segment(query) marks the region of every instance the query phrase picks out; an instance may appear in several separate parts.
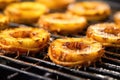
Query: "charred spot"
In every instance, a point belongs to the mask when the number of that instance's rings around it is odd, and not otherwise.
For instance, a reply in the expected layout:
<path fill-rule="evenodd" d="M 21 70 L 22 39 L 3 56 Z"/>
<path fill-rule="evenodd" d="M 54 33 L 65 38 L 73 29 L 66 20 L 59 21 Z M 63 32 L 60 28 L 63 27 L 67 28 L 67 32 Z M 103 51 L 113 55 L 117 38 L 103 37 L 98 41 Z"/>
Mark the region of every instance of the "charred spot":
<path fill-rule="evenodd" d="M 35 42 L 38 42 L 39 40 L 40 39 L 36 39 Z"/>
<path fill-rule="evenodd" d="M 120 29 L 119 28 L 115 28 L 111 26 L 109 26 L 105 28 L 104 31 L 105 32 L 109 34 L 112 34 L 116 36 L 120 33 Z"/>
<path fill-rule="evenodd" d="M 15 32 L 9 33 L 9 35 L 15 38 L 29 38 L 30 37 L 30 33 L 32 32 L 29 31 L 18 31 L 20 32 Z"/>
<path fill-rule="evenodd" d="M 18 41 L 19 44 L 22 44 L 24 42 L 22 41 Z"/>
<path fill-rule="evenodd" d="M 120 43 L 120 39 L 117 39 L 117 42 Z"/>
<path fill-rule="evenodd" d="M 80 54 L 80 56 L 87 56 L 89 54 Z"/>
<path fill-rule="evenodd" d="M 105 37 L 101 38 L 105 41 L 107 41 L 109 39 Z"/>
<path fill-rule="evenodd" d="M 39 33 L 34 32 L 31 33 L 32 36 L 35 36 Z"/>
<path fill-rule="evenodd" d="M 100 13 L 96 13 L 93 15 L 87 14 L 84 16 L 89 17 L 100 16 L 102 15 Z M 103 14 L 104 14 L 104 13 L 103 12 Z"/>
<path fill-rule="evenodd" d="M 87 47 L 88 47 L 88 45 L 81 42 L 67 42 L 62 45 L 65 46 L 70 49 L 72 50 L 76 49 L 74 50 L 79 49 L 83 49 Z"/>

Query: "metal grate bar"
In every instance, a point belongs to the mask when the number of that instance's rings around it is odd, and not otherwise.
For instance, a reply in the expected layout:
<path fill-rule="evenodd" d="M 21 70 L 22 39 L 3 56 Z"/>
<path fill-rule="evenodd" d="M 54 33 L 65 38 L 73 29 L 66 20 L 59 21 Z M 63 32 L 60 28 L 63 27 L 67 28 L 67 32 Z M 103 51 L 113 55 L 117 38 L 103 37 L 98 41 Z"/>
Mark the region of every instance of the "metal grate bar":
<path fill-rule="evenodd" d="M 120 54 L 118 53 L 107 51 L 105 51 L 106 56 L 108 57 L 117 58 L 115 59 L 120 59 Z"/>
<path fill-rule="evenodd" d="M 114 77 L 120 79 L 120 73 L 115 71 L 108 70 L 103 68 L 100 68 L 88 67 L 87 70 L 90 71 L 102 74 Z"/>
<path fill-rule="evenodd" d="M 113 58 L 103 57 L 102 60 L 104 62 L 108 62 L 115 65 L 119 65 L 120 67 L 120 60 Z"/>
<path fill-rule="evenodd" d="M 23 58 L 27 58 L 25 59 L 30 61 L 33 60 L 31 61 L 36 61 L 40 62 L 40 66 L 48 67 L 51 68 L 56 69 L 60 71 L 64 72 L 68 74 L 76 75 L 80 77 L 94 79 L 101 80 L 102 79 L 106 79 L 110 77 L 106 77 L 101 75 L 101 76 L 98 74 L 93 74 L 83 71 L 72 69 L 58 65 L 55 64 L 44 60 L 38 59 L 36 58 L 23 56 Z"/>
<path fill-rule="evenodd" d="M 41 80 L 39 79 L 46 80 L 50 80 L 52 79 L 41 76 L 28 72 L 17 69 L 6 65 L 0 64 L 0 67 L 3 68 L 13 71 L 18 72 L 15 74 L 21 73 L 25 75 L 28 75 L 33 77 L 37 79 L 35 80 Z M 8 76 L 8 80 L 10 77 L 11 76 Z"/>
<path fill-rule="evenodd" d="M 114 65 L 115 64 L 105 63 L 100 63 L 102 64 L 98 64 L 98 66 L 108 69 L 120 72 L 120 66 Z"/>
<path fill-rule="evenodd" d="M 60 76 L 68 78 L 70 80 L 80 80 L 82 78 L 71 75 L 69 75 L 65 73 L 60 72 L 56 70 L 51 69 L 40 66 L 38 66 L 35 64 L 30 63 L 18 60 L 5 56 L 0 56 L 0 58 L 1 58 L 11 61 L 24 65 L 30 66 L 34 68 L 37 68 L 39 70 L 44 70 L 46 72 L 52 73 L 53 74 L 60 75 Z"/>

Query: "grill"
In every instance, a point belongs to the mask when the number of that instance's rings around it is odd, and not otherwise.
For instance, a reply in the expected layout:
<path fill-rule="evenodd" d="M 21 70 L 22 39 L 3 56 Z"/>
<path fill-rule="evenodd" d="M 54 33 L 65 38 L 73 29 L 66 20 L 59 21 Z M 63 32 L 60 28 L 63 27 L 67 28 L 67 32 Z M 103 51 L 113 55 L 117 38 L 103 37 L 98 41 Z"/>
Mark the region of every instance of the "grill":
<path fill-rule="evenodd" d="M 119 48 L 117 49 L 106 48 L 105 54 L 106 55 L 102 57 L 101 62 L 95 64 L 88 67 L 80 68 L 82 69 L 69 68 L 58 65 L 55 64 L 50 61 L 48 57 L 47 59 L 46 53 L 47 55 L 47 49 L 46 49 L 42 51 L 38 54 L 37 53 L 34 57 L 23 55 L 15 57 L 15 55 L 1 55 L 0 58 L 0 79 L 5 80 L 68 80 L 89 80 L 119 80 L 120 78 L 120 53 L 119 55 L 120 50 Z M 114 2 L 111 0 L 104 0 L 111 5 L 113 12 L 113 13 L 118 10 L 120 9 L 120 1 L 118 0 L 117 0 Z M 63 37 L 65 36 L 52 34 L 51 37 L 52 37 L 51 40 Z M 112 20 L 112 16 L 109 17 L 109 18 L 104 21 L 105 22 L 111 22 Z M 81 37 L 81 35 L 67 35 L 70 37 Z M 15 26 L 21 25 L 19 24 L 13 24 L 13 23 L 9 25 L 16 27 Z"/>

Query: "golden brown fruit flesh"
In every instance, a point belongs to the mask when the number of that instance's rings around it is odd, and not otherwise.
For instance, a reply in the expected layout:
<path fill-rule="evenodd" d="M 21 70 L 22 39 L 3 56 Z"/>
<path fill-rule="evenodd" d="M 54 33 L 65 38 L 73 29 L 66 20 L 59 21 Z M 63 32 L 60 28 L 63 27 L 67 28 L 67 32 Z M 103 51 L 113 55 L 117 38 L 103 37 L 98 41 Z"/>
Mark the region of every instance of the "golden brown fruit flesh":
<path fill-rule="evenodd" d="M 83 66 L 87 66 L 91 64 L 92 63 L 97 62 L 95 61 L 99 59 L 103 56 L 104 52 L 104 51 L 101 44 L 100 43 L 88 38 L 66 38 L 64 39 L 58 39 L 52 42 L 50 46 L 48 51 L 48 55 L 53 62 L 60 65 L 70 67 L 74 67 L 79 66 L 79 67 Z"/>
<path fill-rule="evenodd" d="M 41 27 L 50 31 L 51 32 L 57 32 L 62 34 L 66 33 L 64 34 L 68 33 L 73 34 L 71 33 L 76 33 L 80 32 L 85 28 L 87 24 L 87 20 L 83 17 L 81 17 L 65 13 L 52 13 L 50 14 L 49 14 L 41 16 L 38 22 L 39 27 Z"/>
<path fill-rule="evenodd" d="M 88 27 L 87 33 L 87 37 L 91 38 L 99 42 L 100 42 L 105 46 L 120 46 L 120 27 L 117 25 L 113 23 L 103 23 L 99 24 L 91 25 L 92 26 Z"/>
<path fill-rule="evenodd" d="M 5 15 L 6 15 L 10 18 L 11 22 L 19 23 L 28 24 L 32 24 L 37 22 L 40 16 L 47 12 L 48 12 L 48 8 L 44 5 L 39 3 L 33 2 L 23 2 L 19 3 L 15 3 L 8 6 L 7 7 L 4 11 Z"/>
<path fill-rule="evenodd" d="M 35 53 L 39 52 L 39 50 L 43 49 L 48 43 L 49 42 L 50 34 L 46 31 L 42 29 L 34 28 L 30 28 L 20 27 L 22 28 L 18 28 L 5 30 L 1 32 L 0 33 L 0 49 L 6 52 L 7 54 L 7 52 L 10 53 L 14 53 L 19 52 L 21 54 L 27 53 L 27 52 L 31 53 Z"/>
<path fill-rule="evenodd" d="M 68 11 L 66 11 L 75 15 L 84 16 L 86 17 L 88 21 L 91 21 L 102 20 L 109 16 L 111 14 L 111 10 L 109 5 L 107 3 L 98 1 L 82 1 L 84 2 L 80 2 L 74 3 L 68 6 Z"/>

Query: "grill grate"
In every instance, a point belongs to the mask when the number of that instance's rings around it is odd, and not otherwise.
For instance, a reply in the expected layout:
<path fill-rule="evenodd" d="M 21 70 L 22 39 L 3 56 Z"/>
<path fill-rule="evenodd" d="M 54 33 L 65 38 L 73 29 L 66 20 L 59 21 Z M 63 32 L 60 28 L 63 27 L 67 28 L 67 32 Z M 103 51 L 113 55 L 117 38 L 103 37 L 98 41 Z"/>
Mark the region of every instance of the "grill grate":
<path fill-rule="evenodd" d="M 120 49 L 114 49 L 106 48 L 105 54 L 106 55 L 102 57 L 101 62 L 102 63 L 96 63 L 96 66 L 91 65 L 90 67 L 79 69 L 73 69 L 65 67 L 58 65 L 57 65 L 53 63 L 47 58 L 45 58 L 47 51 L 47 50 L 42 51 L 34 57 L 27 56 L 23 55 L 22 56 L 14 57 L 14 55 L 4 55 L 6 56 L 1 55 L 0 58 L 0 75 L 0 79 L 5 80 L 68 80 L 84 80 L 88 79 L 95 80 L 119 80 L 120 78 L 120 55 L 119 53 Z M 113 12 L 120 9 L 119 2 L 115 2 L 108 0 L 104 0 L 109 3 L 114 11 Z M 64 38 L 65 36 L 54 34 L 53 35 L 52 33 L 51 38 L 52 36 L 51 41 L 58 38 Z M 79 35 L 66 35 L 66 37 L 81 37 L 85 34 L 82 34 L 82 36 L 78 34 Z M 18 26 L 22 24 L 19 24 L 11 23 L 10 25 L 13 27 L 17 27 Z M 112 16 L 104 22 L 109 22 L 113 21 Z M 93 24 L 95 23 L 91 23 L 89 24 Z M 118 1 L 120 0 L 115 0 Z"/>
<path fill-rule="evenodd" d="M 3 69 L 6 70 L 6 69 L 11 72 L 6 75 L 8 77 L 5 77 L 9 80 L 9 79 L 13 79 L 16 78 L 17 80 L 17 76 L 28 75 L 26 76 L 31 76 L 37 80 L 38 79 L 43 79 L 48 80 L 55 79 L 60 80 L 64 79 L 67 80 L 65 79 L 74 80 L 78 80 L 83 79 L 81 80 L 87 79 L 91 79 L 104 80 L 115 79 L 119 79 L 120 77 L 120 61 L 118 59 L 109 57 L 103 57 L 102 59 L 102 63 L 100 64 L 96 64 L 96 67 L 91 66 L 84 69 L 76 70 L 77 69 L 72 69 L 58 65 L 55 64 L 51 62 L 43 60 L 43 59 L 33 57 L 25 56 L 21 56 L 17 58 L 19 59 L 15 59 L 11 57 L 5 56 L 0 56 L 0 57 L 2 64 L 0 64 L 0 69 L 3 70 Z M 116 55 L 117 54 L 113 54 L 111 55 Z M 109 53 L 111 54 L 111 52 L 107 52 Z"/>

